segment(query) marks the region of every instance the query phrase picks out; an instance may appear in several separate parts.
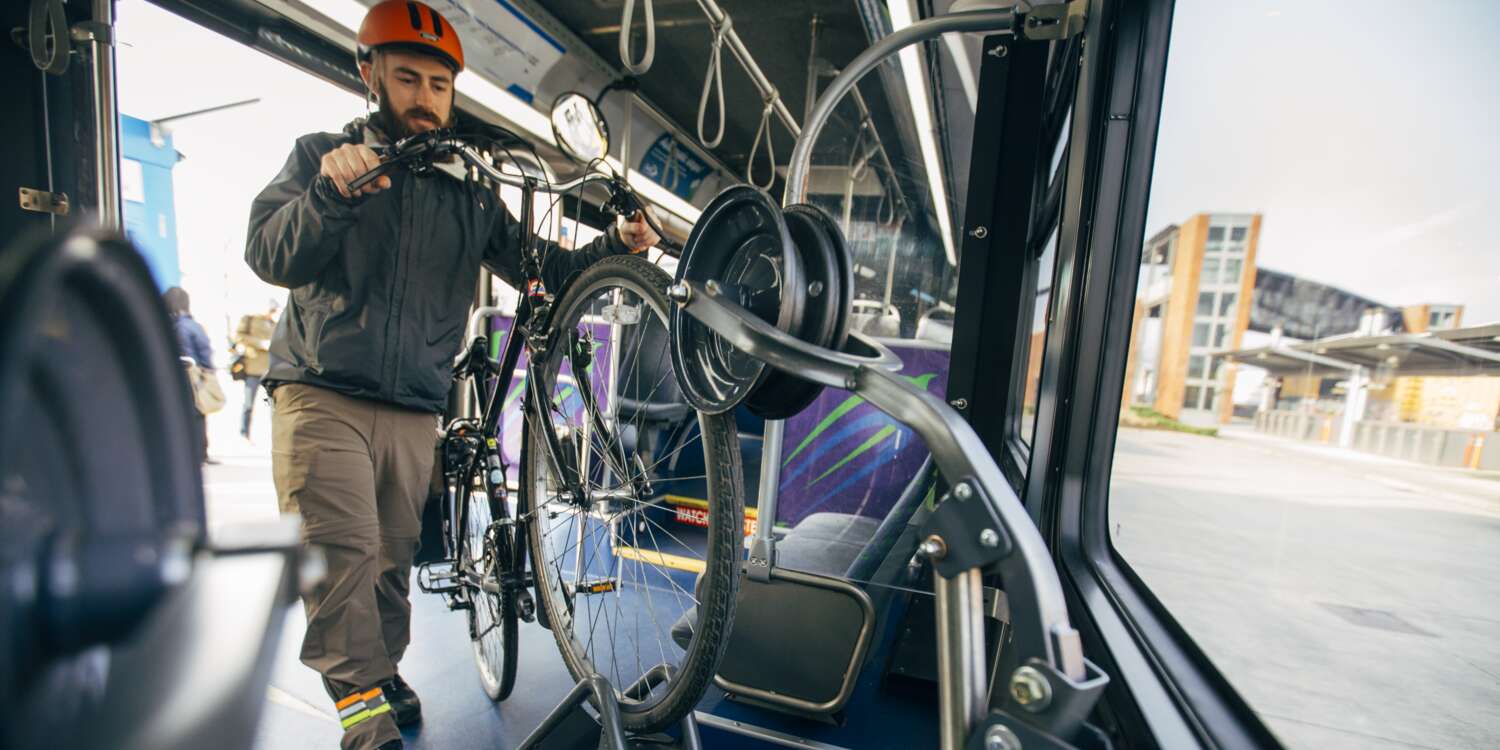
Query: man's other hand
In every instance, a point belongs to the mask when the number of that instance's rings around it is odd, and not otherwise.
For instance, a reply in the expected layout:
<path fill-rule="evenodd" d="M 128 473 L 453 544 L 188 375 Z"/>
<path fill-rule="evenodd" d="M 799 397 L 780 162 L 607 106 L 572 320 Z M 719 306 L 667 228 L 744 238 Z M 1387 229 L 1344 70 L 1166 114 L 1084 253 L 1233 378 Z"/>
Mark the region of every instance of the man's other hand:
<path fill-rule="evenodd" d="M 620 239 L 632 253 L 639 253 L 654 247 L 662 239 L 647 222 L 640 211 L 628 218 L 620 217 L 617 223 L 617 229 Z"/>
<path fill-rule="evenodd" d="M 373 150 L 362 144 L 345 144 L 329 152 L 322 157 L 320 173 L 330 178 L 342 196 L 349 198 L 359 195 L 368 195 L 389 188 L 392 184 L 389 176 L 380 176 L 357 191 L 351 191 L 348 185 L 362 175 L 380 165 L 380 158 Z"/>

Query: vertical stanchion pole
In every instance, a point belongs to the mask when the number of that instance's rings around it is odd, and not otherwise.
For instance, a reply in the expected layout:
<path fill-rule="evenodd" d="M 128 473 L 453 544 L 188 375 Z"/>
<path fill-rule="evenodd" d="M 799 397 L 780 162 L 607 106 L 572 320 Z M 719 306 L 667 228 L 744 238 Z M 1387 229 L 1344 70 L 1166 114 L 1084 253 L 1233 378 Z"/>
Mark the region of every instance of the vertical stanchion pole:
<path fill-rule="evenodd" d="M 93 65 L 92 101 L 95 119 L 96 173 L 96 190 L 100 223 L 108 230 L 122 230 L 119 178 L 118 114 L 116 102 L 113 0 L 93 0 L 93 18 L 97 25 L 91 33 L 90 49 Z M 65 34 L 67 29 L 59 29 L 56 33 Z"/>
<path fill-rule="evenodd" d="M 763 431 L 757 510 L 757 525 L 750 552 L 749 574 L 759 580 L 768 580 L 770 568 L 774 565 L 774 542 L 773 529 L 775 522 L 780 470 L 780 456 L 783 446 L 784 420 L 765 420 Z"/>
<path fill-rule="evenodd" d="M 969 732 L 982 718 L 986 688 L 984 683 L 983 596 L 980 572 L 976 567 L 950 578 L 934 574 L 938 644 L 938 667 L 941 743 L 942 750 L 963 750 Z"/>

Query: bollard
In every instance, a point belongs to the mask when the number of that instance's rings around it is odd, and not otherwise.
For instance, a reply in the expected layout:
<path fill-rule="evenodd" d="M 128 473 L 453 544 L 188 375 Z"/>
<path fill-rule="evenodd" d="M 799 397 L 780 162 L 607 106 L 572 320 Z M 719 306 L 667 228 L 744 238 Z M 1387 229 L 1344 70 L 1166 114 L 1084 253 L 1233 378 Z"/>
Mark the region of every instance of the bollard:
<path fill-rule="evenodd" d="M 1466 446 L 1465 451 L 1464 466 L 1469 469 L 1476 470 L 1480 467 L 1480 460 L 1485 440 L 1484 435 L 1475 433 L 1477 434 L 1472 435 Z"/>

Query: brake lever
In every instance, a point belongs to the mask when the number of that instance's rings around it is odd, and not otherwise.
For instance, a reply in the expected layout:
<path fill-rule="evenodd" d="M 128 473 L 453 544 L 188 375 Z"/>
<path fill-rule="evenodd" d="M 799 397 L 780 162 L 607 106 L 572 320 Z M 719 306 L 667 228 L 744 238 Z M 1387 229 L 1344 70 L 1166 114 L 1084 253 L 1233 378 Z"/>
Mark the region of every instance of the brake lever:
<path fill-rule="evenodd" d="M 638 213 L 644 214 L 644 206 L 623 180 L 616 178 L 611 181 L 611 196 L 605 207 L 617 216 L 631 217 Z"/>
<path fill-rule="evenodd" d="M 610 181 L 611 195 L 602 208 L 607 213 L 629 219 L 638 215 L 664 242 L 667 235 L 660 225 L 653 219 L 641 201 L 624 180 L 617 177 Z"/>
<path fill-rule="evenodd" d="M 398 157 L 384 161 L 379 165 L 358 177 L 352 181 L 347 186 L 351 194 L 358 191 L 376 179 L 384 175 L 388 172 L 397 164 L 404 160 L 404 158 Z"/>
<path fill-rule="evenodd" d="M 437 129 L 404 138 L 389 146 L 375 146 L 370 148 L 383 159 L 382 163 L 349 183 L 348 188 L 351 192 L 355 192 L 387 173 L 398 164 L 420 158 L 440 155 L 444 152 L 443 143 L 452 136 L 451 130 Z"/>

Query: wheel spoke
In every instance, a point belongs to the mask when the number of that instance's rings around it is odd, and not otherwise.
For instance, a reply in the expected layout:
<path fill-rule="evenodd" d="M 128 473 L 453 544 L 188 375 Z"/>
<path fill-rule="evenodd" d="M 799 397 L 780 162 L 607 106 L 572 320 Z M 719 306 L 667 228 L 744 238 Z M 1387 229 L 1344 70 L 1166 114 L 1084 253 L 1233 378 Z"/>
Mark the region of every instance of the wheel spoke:
<path fill-rule="evenodd" d="M 701 454 L 704 466 L 712 466 L 722 439 L 708 440 L 706 430 L 733 435 L 727 416 L 701 417 L 662 428 L 641 409 L 626 415 L 621 399 L 650 403 L 670 392 L 674 371 L 657 358 L 667 303 L 655 286 L 645 293 L 634 283 L 588 282 L 584 299 L 565 293 L 550 324 L 563 333 L 552 338 L 560 344 L 537 359 L 529 371 L 538 379 L 528 398 L 524 421 L 528 433 L 523 471 L 535 559 L 532 566 L 570 670 L 592 670 L 609 676 L 620 691 L 661 663 L 678 676 L 624 703 L 626 712 L 639 713 L 683 697 L 682 669 L 698 675 L 671 637 L 671 628 L 681 615 L 699 602 L 678 556 L 697 562 L 713 575 L 723 577 L 726 566 L 708 555 L 736 554 L 738 546 L 719 544 L 705 553 L 695 531 L 671 521 L 672 506 L 655 488 L 646 493 L 646 483 L 666 466 L 684 465 L 696 474 L 661 478 L 662 482 L 708 483 L 710 493 L 730 492 L 694 460 Z M 602 320 L 604 304 L 637 307 L 643 315 L 634 325 Z M 627 432 L 632 426 L 639 436 L 633 450 L 625 451 Z M 713 658 L 714 650 L 694 649 L 695 658 Z M 716 507 L 713 526 L 726 522 Z M 695 639 L 704 630 L 695 623 Z"/>

